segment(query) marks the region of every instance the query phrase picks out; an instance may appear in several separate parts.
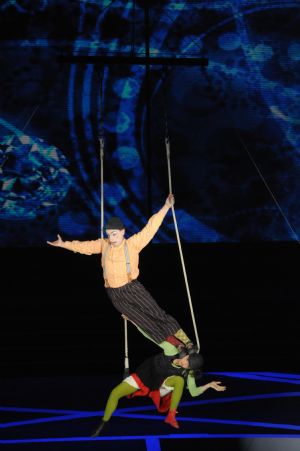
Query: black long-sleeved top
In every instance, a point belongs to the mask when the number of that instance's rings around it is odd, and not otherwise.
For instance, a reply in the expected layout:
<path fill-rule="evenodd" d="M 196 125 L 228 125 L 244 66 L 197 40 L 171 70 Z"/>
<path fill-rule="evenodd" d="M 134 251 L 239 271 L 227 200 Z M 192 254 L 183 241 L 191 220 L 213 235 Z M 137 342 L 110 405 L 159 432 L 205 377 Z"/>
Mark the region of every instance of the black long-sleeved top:
<path fill-rule="evenodd" d="M 161 353 L 152 357 L 151 357 L 146 360 L 137 368 L 135 372 L 145 386 L 152 390 L 158 390 L 166 378 L 173 375 L 182 376 L 186 381 L 189 371 L 189 370 L 181 367 L 177 367 L 172 365 L 172 359 L 169 357 L 164 355 L 164 353 Z"/>

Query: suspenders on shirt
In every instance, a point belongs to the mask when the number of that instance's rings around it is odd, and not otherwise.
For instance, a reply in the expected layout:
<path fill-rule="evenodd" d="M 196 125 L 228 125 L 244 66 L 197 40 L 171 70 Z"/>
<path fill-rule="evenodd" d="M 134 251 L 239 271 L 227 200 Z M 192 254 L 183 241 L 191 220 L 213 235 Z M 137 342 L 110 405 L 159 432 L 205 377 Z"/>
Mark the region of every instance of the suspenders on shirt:
<path fill-rule="evenodd" d="M 131 270 L 130 260 L 128 247 L 126 239 L 124 245 L 124 250 L 126 265 L 126 270 L 128 279 L 128 283 L 132 281 Z M 109 285 L 106 274 L 106 259 L 108 251 L 111 247 L 108 243 L 102 255 L 102 259 L 103 275 L 105 283 L 105 287 L 109 287 Z"/>

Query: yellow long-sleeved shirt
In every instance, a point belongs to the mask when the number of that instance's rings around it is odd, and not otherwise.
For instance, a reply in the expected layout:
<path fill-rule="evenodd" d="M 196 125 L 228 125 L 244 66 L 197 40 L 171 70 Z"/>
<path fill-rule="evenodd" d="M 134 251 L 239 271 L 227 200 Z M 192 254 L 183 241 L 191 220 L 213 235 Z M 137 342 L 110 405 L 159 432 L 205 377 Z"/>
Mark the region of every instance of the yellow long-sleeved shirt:
<path fill-rule="evenodd" d="M 105 263 L 106 277 L 109 287 L 116 288 L 120 287 L 128 283 L 128 276 L 126 268 L 126 263 L 124 247 L 125 240 L 118 246 L 115 247 L 110 245 L 108 241 L 100 238 L 101 239 L 86 241 L 66 241 L 63 243 L 63 247 L 74 252 L 89 255 L 101 253 L 105 255 Z M 139 274 L 139 253 L 151 240 L 159 228 L 168 210 L 164 207 L 151 217 L 145 227 L 139 232 L 126 240 L 127 244 L 131 269 L 131 276 L 132 280 L 136 279 Z M 101 261 L 103 268 L 103 257 Z"/>

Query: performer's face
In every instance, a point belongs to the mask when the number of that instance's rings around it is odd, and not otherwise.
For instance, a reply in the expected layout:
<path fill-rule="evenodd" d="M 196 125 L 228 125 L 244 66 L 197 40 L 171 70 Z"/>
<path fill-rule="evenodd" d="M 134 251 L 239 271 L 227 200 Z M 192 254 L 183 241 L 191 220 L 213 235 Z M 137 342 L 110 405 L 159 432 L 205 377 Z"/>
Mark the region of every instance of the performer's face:
<path fill-rule="evenodd" d="M 189 368 L 189 355 L 186 355 L 184 358 L 180 359 L 180 366 L 183 368 Z"/>
<path fill-rule="evenodd" d="M 125 229 L 120 230 L 114 229 L 110 229 L 106 230 L 106 233 L 109 241 L 112 246 L 117 246 L 121 244 L 123 240 L 125 231 Z"/>

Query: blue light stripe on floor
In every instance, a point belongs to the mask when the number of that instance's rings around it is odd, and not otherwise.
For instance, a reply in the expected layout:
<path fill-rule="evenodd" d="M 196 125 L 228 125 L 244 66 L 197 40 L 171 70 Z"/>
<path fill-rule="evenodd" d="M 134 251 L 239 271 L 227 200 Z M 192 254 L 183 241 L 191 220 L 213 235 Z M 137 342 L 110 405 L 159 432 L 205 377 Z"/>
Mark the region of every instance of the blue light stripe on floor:
<path fill-rule="evenodd" d="M 237 420 L 217 419 L 206 418 L 184 417 L 177 417 L 177 421 L 188 422 L 210 423 L 215 424 L 223 424 L 243 426 L 257 427 L 261 427 L 277 429 L 300 430 L 300 425 L 295 425 L 276 423 L 271 423 L 255 421 L 245 421 Z M 158 420 L 163 421 L 164 417 L 156 415 L 129 414 L 120 414 L 119 417 L 133 418 L 140 419 L 154 420 Z"/>
<path fill-rule="evenodd" d="M 159 437 L 150 437 L 146 438 L 146 445 L 147 451 L 161 451 L 160 442 L 158 438 Z"/>
<path fill-rule="evenodd" d="M 180 402 L 180 407 L 189 406 L 193 406 L 209 404 L 229 403 L 234 402 L 247 401 L 265 399 L 272 399 L 281 398 L 296 397 L 300 397 L 300 392 L 283 392 L 279 393 L 273 393 L 254 395 L 249 395 L 230 397 L 219 398 L 200 400 L 186 401 Z M 118 409 L 115 413 L 119 414 L 122 413 L 131 413 L 156 410 L 156 406 L 150 405 L 149 406 L 133 407 Z"/>
<path fill-rule="evenodd" d="M 276 378 L 280 377 L 288 379 L 300 379 L 300 375 L 296 374 L 283 373 L 271 372 L 247 372 L 247 374 L 253 374 L 260 375 L 268 377 L 272 377 Z"/>
<path fill-rule="evenodd" d="M 207 439 L 232 438 L 232 439 L 239 438 L 300 438 L 300 434 L 256 434 L 258 433 L 250 434 L 211 434 L 204 433 L 200 434 L 172 434 L 152 436 L 104 436 L 95 438 L 85 437 L 76 437 L 54 438 L 26 439 L 18 439 L 0 440 L 0 444 L 21 444 L 38 443 L 81 442 L 106 441 L 114 441 L 147 440 L 148 438 L 169 439 L 190 439 L 203 438 Z"/>
<path fill-rule="evenodd" d="M 63 415 L 54 417 L 38 418 L 34 419 L 17 421 L 13 422 L 1 423 L 0 426 L 1 429 L 16 427 L 20 426 L 24 426 L 36 424 L 47 423 L 62 421 L 74 420 L 75 419 L 88 418 L 96 416 L 98 417 L 98 413 L 97 415 L 90 413 L 85 414 L 81 413 L 82 414 L 67 415 Z"/>
<path fill-rule="evenodd" d="M 209 375 L 224 376 L 229 377 L 252 380 L 264 381 L 275 382 L 280 382 L 290 384 L 300 385 L 300 380 L 294 380 L 276 377 L 268 377 L 264 376 L 256 375 L 252 373 L 248 373 L 228 372 L 210 372 L 205 374 Z"/>
<path fill-rule="evenodd" d="M 36 408 L 18 407 L 10 406 L 8 407 L 4 406 L 0 406 L 0 411 L 6 412 L 29 413 L 36 413 L 57 414 L 67 414 L 65 415 L 74 414 L 83 414 L 88 413 L 91 411 L 71 410 L 47 409 L 41 408 Z M 98 411 L 99 415 L 104 413 L 102 412 L 104 411 Z"/>

